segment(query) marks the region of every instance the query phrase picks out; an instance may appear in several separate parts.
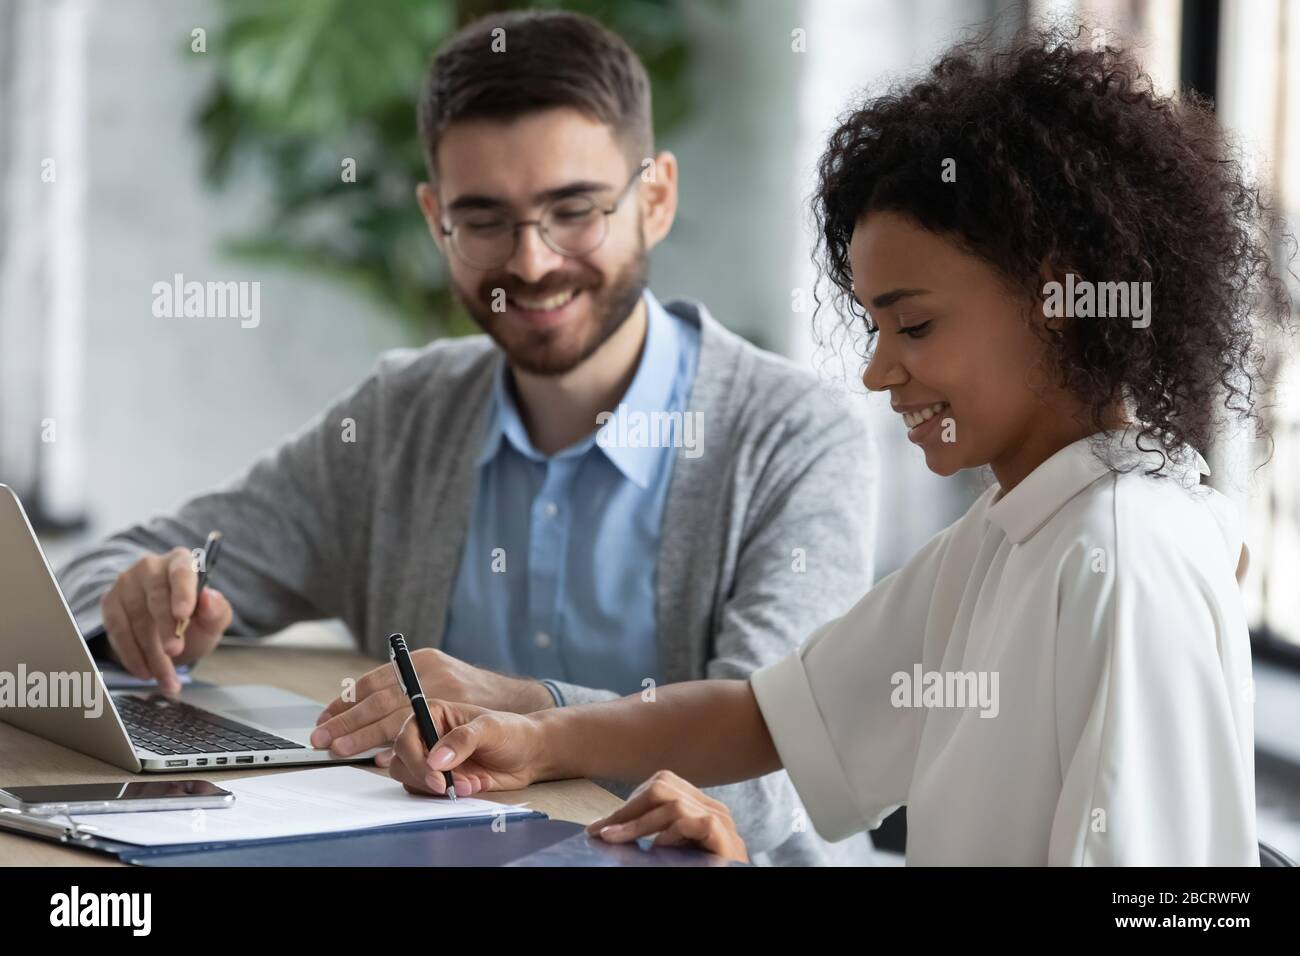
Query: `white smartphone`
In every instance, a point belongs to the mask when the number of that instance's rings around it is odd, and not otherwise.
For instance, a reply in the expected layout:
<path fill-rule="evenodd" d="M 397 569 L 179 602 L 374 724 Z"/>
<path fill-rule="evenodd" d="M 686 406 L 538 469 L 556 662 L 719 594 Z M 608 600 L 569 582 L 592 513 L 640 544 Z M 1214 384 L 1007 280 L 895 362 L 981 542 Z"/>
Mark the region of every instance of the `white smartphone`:
<path fill-rule="evenodd" d="M 67 814 L 89 814 L 159 810 L 210 809 L 226 808 L 234 804 L 234 794 L 207 781 L 194 779 L 92 784 L 0 787 L 0 805 L 34 816 L 51 816 Z"/>

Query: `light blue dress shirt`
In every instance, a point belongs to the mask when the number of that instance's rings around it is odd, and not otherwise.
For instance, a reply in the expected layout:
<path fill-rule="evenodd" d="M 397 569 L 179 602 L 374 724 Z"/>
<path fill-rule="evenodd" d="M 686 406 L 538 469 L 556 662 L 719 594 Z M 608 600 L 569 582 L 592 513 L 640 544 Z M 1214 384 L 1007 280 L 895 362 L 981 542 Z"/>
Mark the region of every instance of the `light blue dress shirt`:
<path fill-rule="evenodd" d="M 479 462 L 478 490 L 448 610 L 442 650 L 472 664 L 507 673 L 625 693 L 640 692 L 647 677 L 659 683 L 655 576 L 663 509 L 678 448 L 665 446 L 651 414 L 685 413 L 699 354 L 699 329 L 667 311 L 647 289 L 647 333 L 636 373 L 612 417 L 591 436 L 547 458 L 533 447 L 518 411 L 506 362 L 499 367 Z M 547 683 L 558 705 L 564 703 L 557 688 Z M 676 428 L 677 443 L 692 436 Z"/>

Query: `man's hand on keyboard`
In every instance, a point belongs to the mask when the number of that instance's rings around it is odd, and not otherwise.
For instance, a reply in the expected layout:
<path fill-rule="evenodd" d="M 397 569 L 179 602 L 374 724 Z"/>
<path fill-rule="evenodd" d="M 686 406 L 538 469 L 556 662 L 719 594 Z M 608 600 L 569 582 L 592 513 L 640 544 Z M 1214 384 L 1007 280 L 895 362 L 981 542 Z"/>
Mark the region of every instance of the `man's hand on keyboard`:
<path fill-rule="evenodd" d="M 198 576 L 191 551 L 178 547 L 165 554 L 145 556 L 120 575 L 101 601 L 102 619 L 114 657 L 130 673 L 143 679 L 154 678 L 164 694 L 177 695 L 181 687 L 175 665 L 190 664 L 213 651 L 232 621 L 232 610 L 225 596 L 210 585 L 196 598 Z M 183 638 L 176 635 L 180 620 L 191 619 Z"/>

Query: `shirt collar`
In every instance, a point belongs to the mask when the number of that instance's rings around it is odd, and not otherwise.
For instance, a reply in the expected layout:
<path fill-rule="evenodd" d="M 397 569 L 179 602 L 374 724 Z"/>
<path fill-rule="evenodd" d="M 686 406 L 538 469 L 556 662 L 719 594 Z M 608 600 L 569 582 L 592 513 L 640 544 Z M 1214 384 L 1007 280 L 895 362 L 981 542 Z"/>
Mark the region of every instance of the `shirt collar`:
<path fill-rule="evenodd" d="M 476 463 L 480 467 L 493 459 L 497 454 L 504 438 L 522 454 L 530 459 L 540 461 L 545 459 L 532 445 L 514 399 L 510 383 L 508 363 L 502 357 L 498 362 L 492 389 L 492 406 L 486 433 Z"/>
<path fill-rule="evenodd" d="M 675 395 L 681 343 L 675 321 L 648 289 L 644 293 L 647 309 L 647 332 L 638 366 L 631 383 L 610 416 L 596 433 L 595 440 L 609 460 L 630 480 L 645 489 L 653 479 L 657 465 L 664 450 L 650 442 L 633 445 L 620 441 L 619 437 L 628 435 L 633 422 L 640 418 L 641 427 L 635 430 L 640 434 L 658 433 L 658 428 L 647 424 L 656 421 L 654 414 L 670 411 Z"/>
<path fill-rule="evenodd" d="M 1012 543 L 1019 544 L 1029 538 L 1074 497 L 1111 469 L 1105 458 L 1122 468 L 1147 469 L 1160 466 L 1162 459 L 1158 451 L 1137 448 L 1138 430 L 1130 428 L 1109 431 L 1098 437 L 1084 438 L 1061 449 L 1036 468 L 1009 492 L 993 499 L 986 512 L 986 519 L 1002 529 Z M 1210 475 L 1210 469 L 1201 455 L 1194 449 L 1186 446 L 1184 456 L 1177 460 L 1169 460 L 1166 467 L 1169 473 L 1185 483 L 1194 483 L 1198 474 Z M 1150 447 L 1152 441 L 1148 439 L 1143 444 Z"/>
<path fill-rule="evenodd" d="M 558 454 L 564 456 L 580 453 L 596 443 L 609 459 L 627 478 L 644 489 L 651 482 L 661 449 L 653 447 L 625 447 L 616 440 L 620 434 L 627 434 L 624 420 L 633 412 L 646 414 L 668 409 L 674 397 L 680 344 L 674 321 L 650 290 L 642 292 L 647 308 L 646 336 L 633 380 L 611 416 L 594 435 Z M 544 461 L 545 457 L 531 443 L 510 386 L 508 363 L 503 360 L 498 363 L 493 385 L 492 406 L 485 437 L 475 464 L 480 467 L 495 457 L 504 438 L 520 453 L 535 461 Z"/>

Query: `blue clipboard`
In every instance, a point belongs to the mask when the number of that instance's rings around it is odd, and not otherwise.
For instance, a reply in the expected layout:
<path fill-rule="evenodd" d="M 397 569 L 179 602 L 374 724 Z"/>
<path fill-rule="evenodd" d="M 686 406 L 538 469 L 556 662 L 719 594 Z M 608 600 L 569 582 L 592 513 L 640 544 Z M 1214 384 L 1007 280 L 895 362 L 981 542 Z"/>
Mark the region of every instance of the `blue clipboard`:
<path fill-rule="evenodd" d="M 501 866 L 568 838 L 583 828 L 577 824 L 551 820 L 542 813 L 496 817 L 497 822 L 481 819 L 423 821 L 363 830 L 279 839 L 193 846 L 137 847 L 118 856 L 123 862 L 143 866 L 187 867 L 349 867 L 394 866 L 410 867 Z"/>
<path fill-rule="evenodd" d="M 610 844 L 588 837 L 580 824 L 552 820 L 539 812 L 493 818 L 453 819 L 418 821 L 360 830 L 254 840 L 181 844 L 150 847 L 107 839 L 73 827 L 64 829 L 45 819 L 33 825 L 30 817 L 7 813 L 0 815 L 0 830 L 18 833 L 80 849 L 107 854 L 129 865 L 152 867 L 484 867 L 507 866 L 538 867 L 633 867 L 738 865 L 697 849 L 653 847 L 648 839 L 632 844 Z"/>
<path fill-rule="evenodd" d="M 133 866 L 498 866 L 571 836 L 582 829 L 579 825 L 550 820 L 545 814 L 535 812 L 491 818 L 451 819 L 418 821 L 360 830 L 240 841 L 203 842 L 149 847 L 96 836 L 92 830 L 9 812 L 0 814 L 0 831 L 12 832 L 74 848 L 106 854 Z"/>

